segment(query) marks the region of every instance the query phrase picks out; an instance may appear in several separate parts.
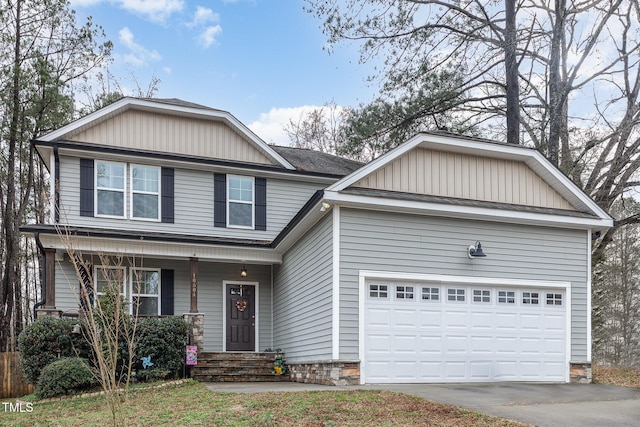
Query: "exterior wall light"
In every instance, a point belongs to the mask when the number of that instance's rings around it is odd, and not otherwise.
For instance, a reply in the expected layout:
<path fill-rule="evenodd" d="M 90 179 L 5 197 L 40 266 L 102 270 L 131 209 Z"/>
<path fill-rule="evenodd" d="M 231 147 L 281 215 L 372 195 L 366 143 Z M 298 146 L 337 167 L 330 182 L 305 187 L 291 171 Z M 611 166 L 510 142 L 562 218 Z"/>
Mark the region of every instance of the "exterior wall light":
<path fill-rule="evenodd" d="M 476 241 L 474 245 L 469 246 L 468 251 L 468 255 L 470 259 L 482 257 L 486 257 L 486 254 L 483 252 L 481 244 L 479 241 Z"/>
<path fill-rule="evenodd" d="M 246 268 L 244 264 L 243 263 L 241 271 L 240 276 L 244 278 L 245 277 L 247 277 L 248 273 Z"/>

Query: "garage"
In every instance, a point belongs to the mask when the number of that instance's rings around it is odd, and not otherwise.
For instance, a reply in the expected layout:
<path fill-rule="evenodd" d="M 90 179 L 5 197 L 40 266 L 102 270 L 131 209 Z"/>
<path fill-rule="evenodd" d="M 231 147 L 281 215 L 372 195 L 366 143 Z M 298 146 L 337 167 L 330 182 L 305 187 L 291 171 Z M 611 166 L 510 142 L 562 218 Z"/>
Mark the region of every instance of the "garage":
<path fill-rule="evenodd" d="M 363 284 L 364 309 L 363 336 L 363 383 L 408 383 L 523 381 L 567 382 L 568 353 L 567 308 L 571 305 L 568 299 L 568 285 L 562 285 L 527 281 L 499 280 L 467 278 L 460 280 L 451 279 L 447 281 L 365 280 Z"/>

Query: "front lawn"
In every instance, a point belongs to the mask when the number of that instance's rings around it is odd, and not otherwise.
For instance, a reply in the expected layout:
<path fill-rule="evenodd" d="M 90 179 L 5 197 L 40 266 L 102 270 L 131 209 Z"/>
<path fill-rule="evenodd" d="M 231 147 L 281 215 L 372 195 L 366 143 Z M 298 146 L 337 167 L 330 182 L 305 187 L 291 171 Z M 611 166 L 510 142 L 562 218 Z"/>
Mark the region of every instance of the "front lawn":
<path fill-rule="evenodd" d="M 355 426 L 523 426 L 523 424 L 471 412 L 447 405 L 432 402 L 404 394 L 381 391 L 363 390 L 241 394 L 212 392 L 198 382 L 191 381 L 183 384 L 154 389 L 140 389 L 132 392 L 128 403 L 125 407 L 127 424 L 141 426 Z M 39 403 L 35 402 L 31 413 L 12 413 L 0 411 L 0 426 L 108 426 L 111 419 L 103 396 L 94 396 Z"/>

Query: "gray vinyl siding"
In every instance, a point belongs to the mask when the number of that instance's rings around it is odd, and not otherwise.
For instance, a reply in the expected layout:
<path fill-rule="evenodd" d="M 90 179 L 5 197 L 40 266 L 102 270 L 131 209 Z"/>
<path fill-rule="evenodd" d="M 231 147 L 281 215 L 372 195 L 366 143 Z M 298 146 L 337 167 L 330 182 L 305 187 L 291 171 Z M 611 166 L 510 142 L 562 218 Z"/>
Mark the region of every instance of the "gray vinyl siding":
<path fill-rule="evenodd" d="M 204 321 L 205 351 L 223 351 L 223 281 L 239 281 L 241 264 L 227 264 L 198 262 L 198 306 L 199 312 L 204 314 Z M 258 322 L 259 346 L 255 351 L 262 350 L 268 347 L 273 347 L 271 306 L 272 302 L 271 281 L 271 266 L 265 265 L 255 265 L 247 264 L 248 276 L 240 281 L 249 282 L 258 282 L 259 294 Z M 174 315 L 178 316 L 190 312 L 190 260 L 171 260 L 145 259 L 138 261 L 138 265 L 148 268 L 174 269 Z M 56 308 L 65 312 L 78 313 L 78 302 L 75 294 L 78 282 L 73 267 L 68 261 L 56 263 Z"/>
<path fill-rule="evenodd" d="M 585 361 L 587 356 L 587 294 L 588 252 L 586 231 L 487 222 L 370 211 L 342 208 L 341 213 L 340 240 L 340 322 L 340 357 L 344 359 L 358 359 L 358 291 L 360 270 L 367 270 L 531 280 L 563 281 L 571 283 L 571 361 Z M 467 255 L 467 248 L 477 240 L 481 241 L 486 258 L 470 260 Z"/>
<path fill-rule="evenodd" d="M 274 345 L 283 349 L 289 362 L 332 359 L 332 215 L 328 215 L 317 224 L 283 256 L 283 264 L 274 267 Z"/>
<path fill-rule="evenodd" d="M 267 183 L 267 231 L 214 227 L 213 206 L 214 202 L 213 181 L 213 170 L 209 171 L 176 168 L 174 179 L 174 198 L 175 223 L 164 223 L 148 221 L 80 216 L 79 211 L 80 202 L 79 157 L 60 156 L 60 221 L 76 226 L 99 227 L 123 230 L 186 234 L 196 236 L 208 236 L 235 237 L 251 239 L 272 240 L 317 190 L 323 188 L 323 184 L 268 178 Z M 129 217 L 129 194 L 125 194 L 125 215 Z M 138 164 L 149 164 L 142 159 L 131 158 L 130 162 Z"/>

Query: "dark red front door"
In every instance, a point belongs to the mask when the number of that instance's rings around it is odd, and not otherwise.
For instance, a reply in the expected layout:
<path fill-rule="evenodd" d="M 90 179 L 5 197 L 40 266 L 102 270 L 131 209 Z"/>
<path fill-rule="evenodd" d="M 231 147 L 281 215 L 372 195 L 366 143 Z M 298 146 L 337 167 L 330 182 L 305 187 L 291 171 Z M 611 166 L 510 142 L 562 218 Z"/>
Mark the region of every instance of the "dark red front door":
<path fill-rule="evenodd" d="M 255 285 L 227 284 L 226 289 L 226 351 L 255 351 Z"/>

